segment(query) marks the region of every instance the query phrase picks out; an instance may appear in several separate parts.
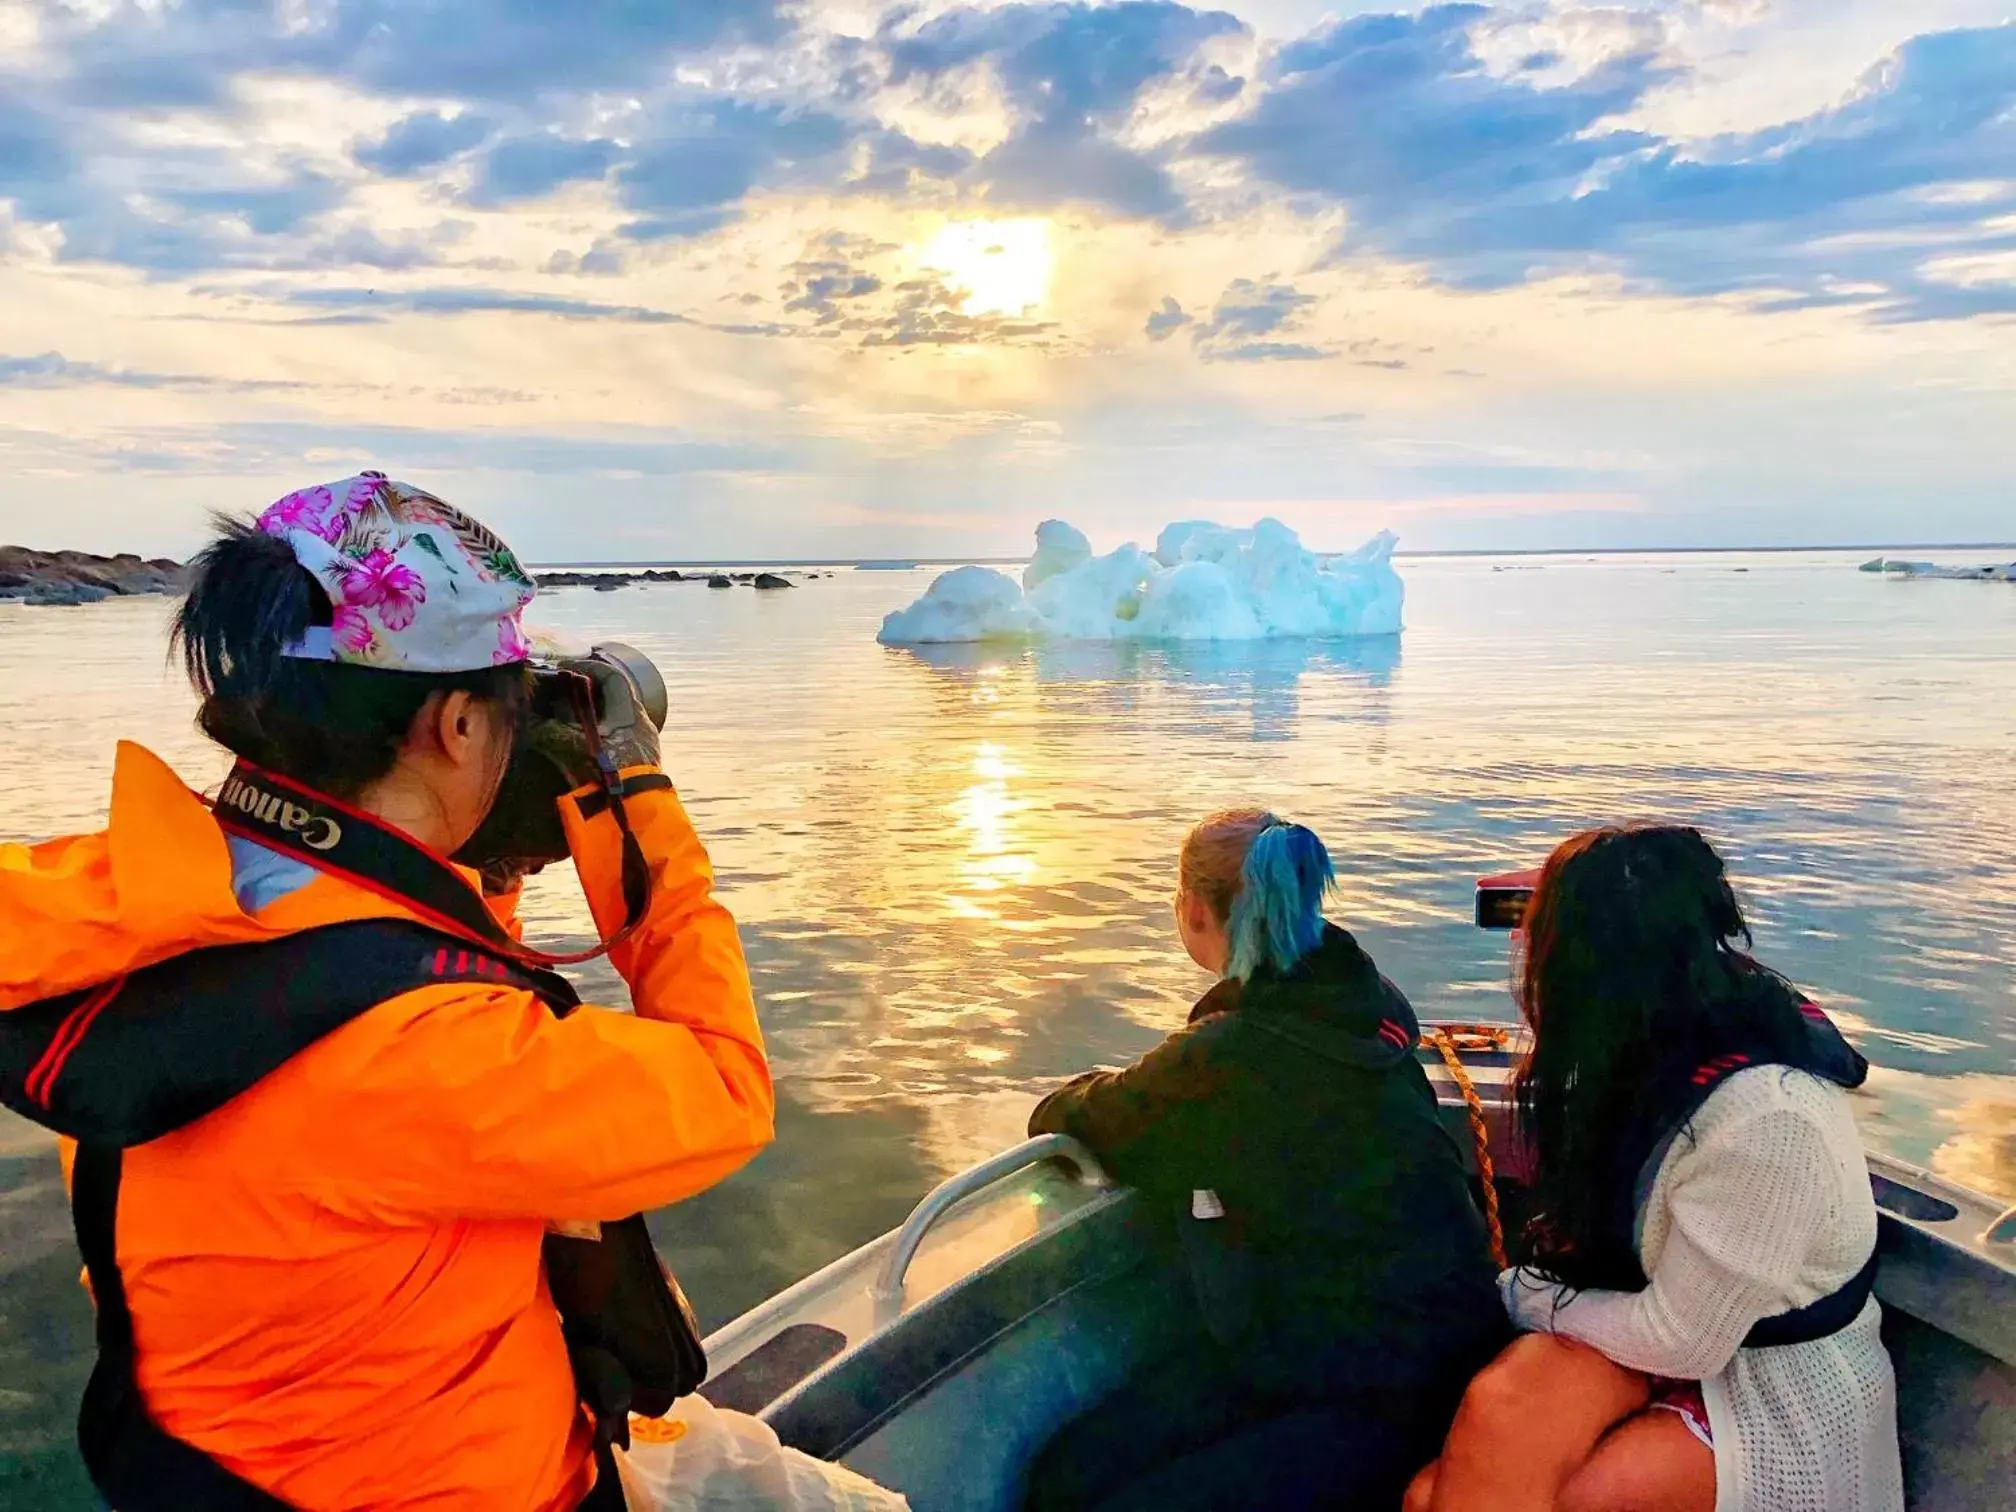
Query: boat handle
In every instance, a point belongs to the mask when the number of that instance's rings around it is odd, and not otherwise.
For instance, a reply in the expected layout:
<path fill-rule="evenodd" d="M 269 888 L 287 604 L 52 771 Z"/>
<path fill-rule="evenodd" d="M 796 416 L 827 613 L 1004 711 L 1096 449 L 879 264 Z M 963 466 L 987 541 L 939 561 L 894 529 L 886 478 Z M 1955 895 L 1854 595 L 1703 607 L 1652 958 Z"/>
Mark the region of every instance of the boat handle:
<path fill-rule="evenodd" d="M 2007 1244 L 2016 1243 L 2016 1206 L 2012 1206 L 1997 1217 L 1982 1234 L 1983 1244 Z"/>
<path fill-rule="evenodd" d="M 874 1298 L 883 1308 L 900 1301 L 908 1268 L 930 1229 L 956 1204 L 1005 1178 L 1047 1160 L 1060 1159 L 1076 1167 L 1081 1182 L 1100 1190 L 1113 1184 L 1093 1153 L 1073 1136 L 1047 1133 L 1030 1139 L 957 1174 L 938 1185 L 916 1205 L 902 1227 L 874 1287 Z"/>

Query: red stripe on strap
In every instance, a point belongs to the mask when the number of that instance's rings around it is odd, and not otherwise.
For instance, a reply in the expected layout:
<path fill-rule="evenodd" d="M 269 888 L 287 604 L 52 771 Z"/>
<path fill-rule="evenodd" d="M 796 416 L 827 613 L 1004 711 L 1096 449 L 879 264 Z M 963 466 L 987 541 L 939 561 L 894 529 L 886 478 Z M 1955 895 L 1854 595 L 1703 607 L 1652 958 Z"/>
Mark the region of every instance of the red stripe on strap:
<path fill-rule="evenodd" d="M 46 1110 L 49 1106 L 54 1084 L 71 1054 L 102 1010 L 125 985 L 125 977 L 119 977 L 99 987 L 67 1016 L 26 1080 L 23 1088 L 33 1100 Z"/>

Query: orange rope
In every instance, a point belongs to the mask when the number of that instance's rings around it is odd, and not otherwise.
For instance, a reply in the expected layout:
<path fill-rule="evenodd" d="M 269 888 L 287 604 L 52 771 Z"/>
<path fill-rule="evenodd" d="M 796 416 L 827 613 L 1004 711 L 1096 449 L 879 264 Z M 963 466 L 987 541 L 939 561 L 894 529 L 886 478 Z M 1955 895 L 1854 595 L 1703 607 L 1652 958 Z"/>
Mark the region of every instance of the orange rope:
<path fill-rule="evenodd" d="M 1495 1166 L 1489 1148 L 1489 1137 L 1482 1100 L 1459 1056 L 1457 1041 L 1446 1028 L 1427 1028 L 1423 1037 L 1438 1050 L 1467 1105 L 1474 1147 L 1480 1175 L 1492 1254 L 1496 1264 L 1502 1271 L 1507 1264 L 1495 1177 Z M 1465 1038 L 1473 1041 L 1479 1036 L 1466 1032 Z M 1473 1042 L 1470 1048 L 1486 1048 Z"/>

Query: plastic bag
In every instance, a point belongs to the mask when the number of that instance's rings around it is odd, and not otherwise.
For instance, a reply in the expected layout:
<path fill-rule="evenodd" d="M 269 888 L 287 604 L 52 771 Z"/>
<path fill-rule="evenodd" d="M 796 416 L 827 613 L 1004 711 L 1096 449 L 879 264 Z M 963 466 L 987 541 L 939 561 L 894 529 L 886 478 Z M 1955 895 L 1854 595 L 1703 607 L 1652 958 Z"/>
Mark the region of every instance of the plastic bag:
<path fill-rule="evenodd" d="M 633 1512 L 842 1512 L 907 1512 L 908 1500 L 845 1468 L 783 1446 L 769 1426 L 753 1416 L 717 1408 L 698 1395 L 683 1398 L 661 1418 L 631 1417 L 631 1448 L 614 1451 L 627 1503 Z"/>

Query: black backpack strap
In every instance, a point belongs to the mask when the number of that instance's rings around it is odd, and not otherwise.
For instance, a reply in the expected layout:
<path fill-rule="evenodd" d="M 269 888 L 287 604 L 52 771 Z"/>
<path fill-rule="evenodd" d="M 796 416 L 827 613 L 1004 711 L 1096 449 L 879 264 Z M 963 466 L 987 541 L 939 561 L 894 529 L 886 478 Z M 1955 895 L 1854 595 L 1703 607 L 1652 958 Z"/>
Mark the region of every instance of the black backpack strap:
<path fill-rule="evenodd" d="M 133 1326 L 115 1251 L 117 1199 L 123 1165 L 119 1148 L 87 1143 L 79 1146 L 73 1170 L 72 1205 L 76 1233 L 96 1305 L 98 1359 L 86 1388 L 79 1419 L 79 1445 L 93 1483 L 117 1512 L 288 1512 L 288 1504 L 240 1478 L 200 1450 L 165 1433 L 148 1414 L 136 1383 Z"/>
<path fill-rule="evenodd" d="M 1805 1306 L 1757 1322 L 1743 1341 L 1744 1348 L 1773 1348 L 1813 1342 L 1841 1332 L 1857 1320 L 1872 1295 L 1879 1266 L 1880 1249 L 1874 1251 L 1857 1274 L 1836 1291 Z"/>
<path fill-rule="evenodd" d="M 597 1480 L 589 1493 L 578 1505 L 578 1512 L 628 1512 L 628 1505 L 612 1450 L 606 1443 L 598 1446 L 594 1458 L 597 1469 Z"/>
<path fill-rule="evenodd" d="M 420 986 L 450 982 L 492 982 L 533 991 L 562 1016 L 580 1001 L 564 979 L 405 920 L 371 919 L 328 925 L 271 941 L 194 950 L 114 981 L 0 1014 L 0 1103 L 46 1127 L 84 1142 L 126 1147 L 147 1142 L 213 1112 L 316 1041 L 381 1003 Z"/>

